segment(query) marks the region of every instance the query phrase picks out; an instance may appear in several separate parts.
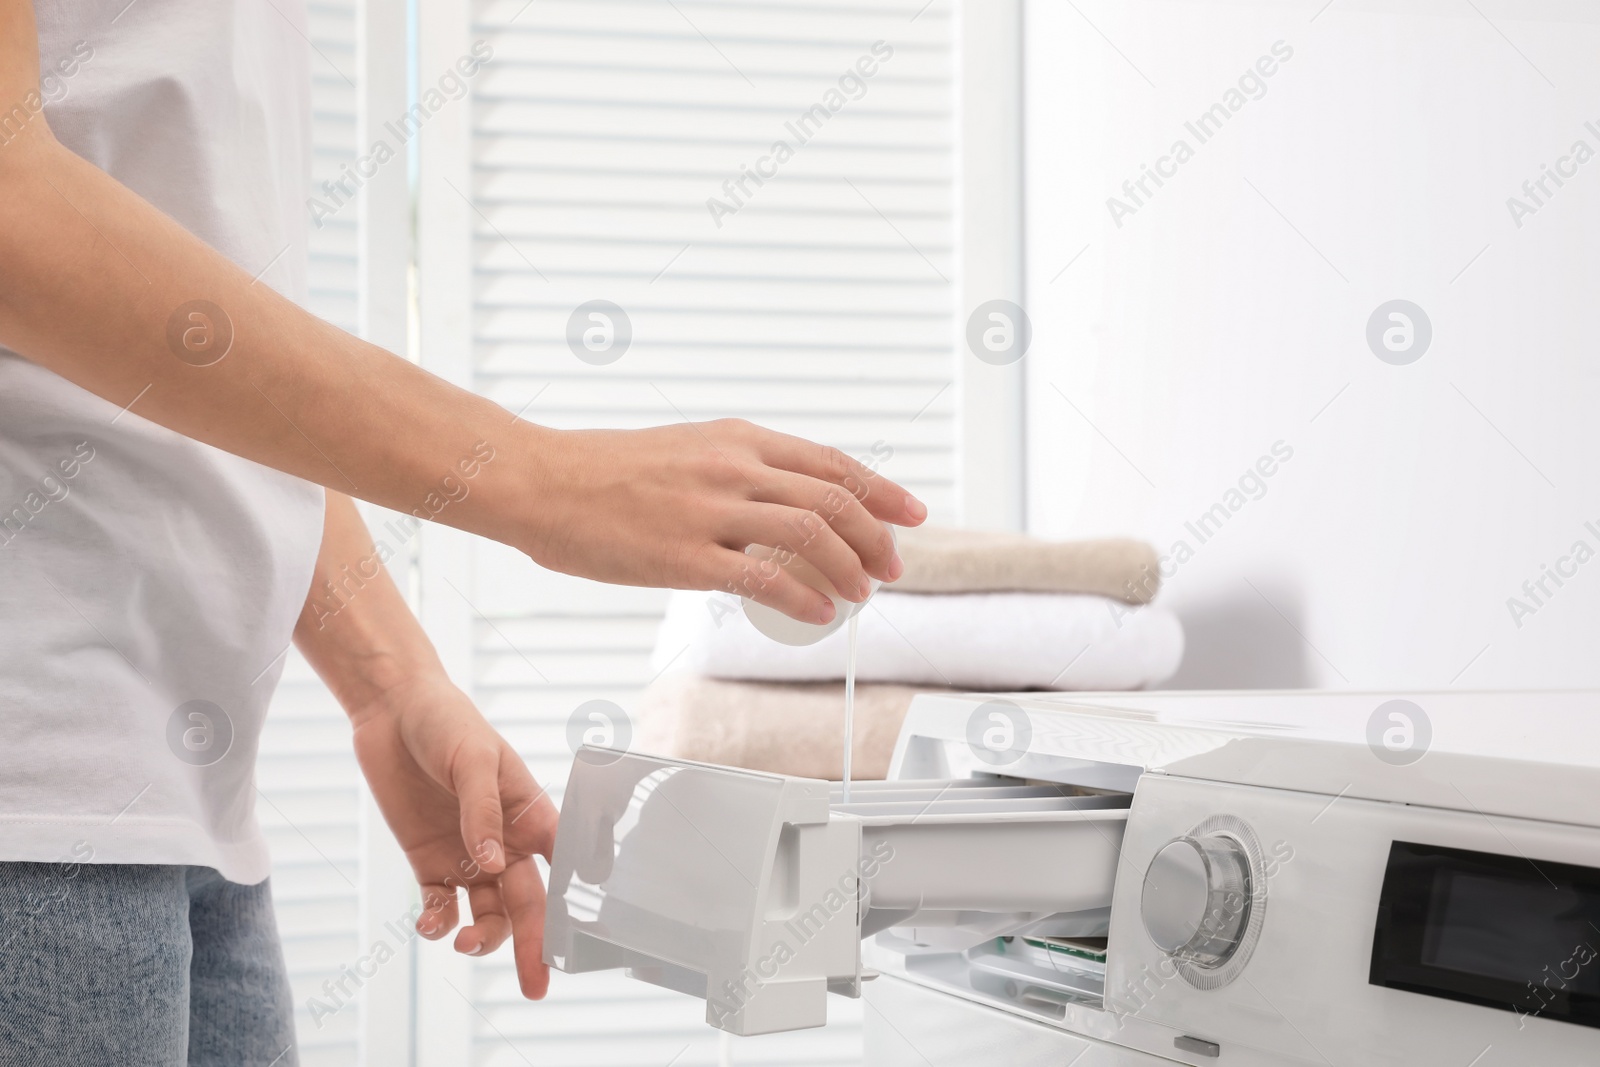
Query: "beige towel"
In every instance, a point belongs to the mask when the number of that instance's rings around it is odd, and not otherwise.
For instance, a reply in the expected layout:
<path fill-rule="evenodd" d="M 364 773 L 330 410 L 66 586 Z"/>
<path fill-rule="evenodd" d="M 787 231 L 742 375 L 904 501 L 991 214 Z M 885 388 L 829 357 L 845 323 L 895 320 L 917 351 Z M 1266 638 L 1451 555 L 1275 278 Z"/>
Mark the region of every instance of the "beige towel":
<path fill-rule="evenodd" d="M 842 777 L 843 727 L 843 683 L 768 683 L 727 681 L 677 674 L 657 681 L 641 695 L 633 748 L 642 752 L 763 771 L 835 781 Z M 852 779 L 884 779 L 903 719 L 915 694 L 934 690 L 883 684 L 857 685 L 855 712 Z"/>
<path fill-rule="evenodd" d="M 1060 542 L 1050 542 L 1022 535 L 938 527 L 923 527 L 897 531 L 905 573 L 891 588 L 900 593 L 950 593 L 1015 591 L 1099 594 L 1142 605 L 1153 599 L 1159 587 L 1158 555 L 1152 547 L 1140 541 L 1122 538 Z"/>

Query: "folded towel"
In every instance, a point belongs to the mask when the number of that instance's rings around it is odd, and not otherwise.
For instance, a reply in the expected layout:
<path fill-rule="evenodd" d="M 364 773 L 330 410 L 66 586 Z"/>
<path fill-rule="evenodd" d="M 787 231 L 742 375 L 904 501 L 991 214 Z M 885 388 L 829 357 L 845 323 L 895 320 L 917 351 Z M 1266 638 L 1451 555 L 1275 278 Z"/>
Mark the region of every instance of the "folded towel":
<path fill-rule="evenodd" d="M 881 589 L 859 615 L 858 680 L 941 686 L 999 692 L 1032 689 L 1074 690 L 1143 688 L 1163 681 L 1176 671 L 1184 651 L 1182 627 L 1172 612 L 1156 607 L 1130 608 L 1106 597 L 1042 593 L 904 594 Z M 762 635 L 748 622 L 736 599 L 724 594 L 676 592 L 670 597 L 653 658 L 653 668 L 722 678 L 777 681 L 828 681 L 842 678 L 846 657 L 846 626 L 811 646 L 783 646 Z"/>
<path fill-rule="evenodd" d="M 896 592 L 945 593 L 1020 591 L 1097 594 L 1119 598 L 1129 603 L 1149 603 L 1159 588 L 1158 556 L 1152 547 L 1137 540 L 1117 539 L 1052 542 L 1021 535 L 936 527 L 922 527 L 898 531 L 899 549 L 906 571 L 894 585 Z"/>
<path fill-rule="evenodd" d="M 644 691 L 637 706 L 638 726 L 632 747 L 638 751 L 775 773 L 837 781 L 842 775 L 843 725 L 843 684 L 795 684 L 732 682 L 682 675 L 664 677 Z M 902 722 L 916 693 L 924 690 L 892 685 L 857 685 L 854 724 L 852 778 L 884 779 Z"/>

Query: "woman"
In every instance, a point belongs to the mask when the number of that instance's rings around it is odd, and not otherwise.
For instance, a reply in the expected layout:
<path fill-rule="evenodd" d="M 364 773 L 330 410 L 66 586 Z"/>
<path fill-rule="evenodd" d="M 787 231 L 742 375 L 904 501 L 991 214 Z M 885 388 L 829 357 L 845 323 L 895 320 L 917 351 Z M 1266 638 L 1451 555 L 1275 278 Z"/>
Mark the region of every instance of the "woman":
<path fill-rule="evenodd" d="M 557 814 L 516 755 L 450 681 L 386 573 L 350 497 L 422 515 L 516 546 L 543 566 L 616 583 L 737 590 L 802 619 L 831 619 L 829 599 L 786 575 L 749 569 L 748 544 L 792 546 L 852 601 L 901 570 L 882 521 L 912 526 L 927 514 L 914 497 L 833 450 L 734 421 L 627 432 L 557 432 L 527 423 L 307 314 L 292 301 L 303 293 L 308 84 L 304 12 L 282 0 L 0 0 L 0 346 L 0 731 L 0 1063 L 294 1064 L 290 1000 L 270 911 L 265 847 L 253 815 L 253 761 L 259 729 L 291 637 L 350 714 L 359 763 L 424 892 L 418 931 L 436 939 L 457 926 L 457 888 L 465 887 L 472 921 L 455 935 L 456 950 L 480 955 L 512 939 L 524 995 L 541 997 L 543 888 L 532 856 L 549 855 Z"/>

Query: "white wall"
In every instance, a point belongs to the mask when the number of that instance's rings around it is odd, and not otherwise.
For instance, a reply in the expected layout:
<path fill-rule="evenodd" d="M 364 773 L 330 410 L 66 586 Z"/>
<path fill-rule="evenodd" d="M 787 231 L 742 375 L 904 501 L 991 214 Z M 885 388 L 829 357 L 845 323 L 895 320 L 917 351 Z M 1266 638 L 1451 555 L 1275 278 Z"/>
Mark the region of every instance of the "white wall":
<path fill-rule="evenodd" d="M 1190 655 L 1175 685 L 1386 687 L 1600 686 L 1600 558 L 1585 563 L 1539 606 L 1520 588 L 1582 541 L 1600 551 L 1600 484 L 1595 476 L 1600 274 L 1600 157 L 1589 162 L 1518 228 L 1506 200 L 1581 140 L 1600 152 L 1600 4 L 1543 0 L 1224 2 L 1218 0 L 1044 0 L 1026 5 L 1026 305 L 1036 331 L 1028 357 L 1028 517 L 1033 532 L 1061 536 L 1132 532 L 1167 550 L 1184 541 L 1192 551 L 1163 594 L 1189 624 Z M 1434 326 L 1431 348 L 1410 366 L 1382 363 L 1365 341 L 1369 315 L 1395 297 L 1420 304 Z M 1206 144 L 1185 129 L 1280 40 L 1294 53 Z M 1278 441 L 1294 452 L 1205 544 L 1184 527 L 1224 496 Z M 1117 226 L 1106 202 L 1182 138 L 1195 152 L 1184 164 Z M 1515 622 L 1506 601 L 1515 595 L 1537 611 Z"/>

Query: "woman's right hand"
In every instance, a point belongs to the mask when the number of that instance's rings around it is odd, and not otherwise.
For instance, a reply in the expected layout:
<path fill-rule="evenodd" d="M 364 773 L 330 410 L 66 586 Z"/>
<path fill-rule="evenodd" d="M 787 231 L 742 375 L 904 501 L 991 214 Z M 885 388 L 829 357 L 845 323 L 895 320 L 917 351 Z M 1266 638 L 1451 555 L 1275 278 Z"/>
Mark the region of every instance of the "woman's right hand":
<path fill-rule="evenodd" d="M 829 598 L 779 568 L 744 553 L 753 544 L 798 554 L 826 576 L 843 599 L 859 603 L 869 594 L 868 576 L 892 582 L 903 568 L 885 523 L 914 527 L 926 519 L 927 508 L 908 491 L 836 449 L 759 427 L 740 419 L 727 419 L 630 431 L 540 431 L 539 481 L 529 504 L 531 537 L 519 546 L 544 567 L 617 584 L 720 590 L 751 598 L 806 622 L 831 622 L 835 611 Z"/>

